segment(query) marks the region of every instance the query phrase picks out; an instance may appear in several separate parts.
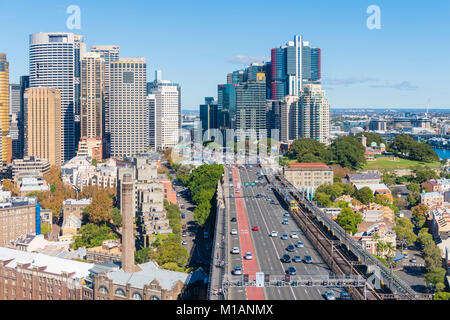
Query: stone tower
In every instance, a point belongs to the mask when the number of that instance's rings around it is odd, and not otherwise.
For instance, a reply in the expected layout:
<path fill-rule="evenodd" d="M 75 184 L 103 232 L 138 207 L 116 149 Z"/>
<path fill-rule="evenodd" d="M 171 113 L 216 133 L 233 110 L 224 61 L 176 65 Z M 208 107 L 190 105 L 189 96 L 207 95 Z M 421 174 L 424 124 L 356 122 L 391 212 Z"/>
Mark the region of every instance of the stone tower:
<path fill-rule="evenodd" d="M 121 198 L 122 228 L 122 267 L 123 271 L 131 273 L 135 272 L 134 259 L 135 248 L 133 206 L 134 208 L 133 199 L 134 185 L 130 174 L 125 174 L 121 182 Z"/>

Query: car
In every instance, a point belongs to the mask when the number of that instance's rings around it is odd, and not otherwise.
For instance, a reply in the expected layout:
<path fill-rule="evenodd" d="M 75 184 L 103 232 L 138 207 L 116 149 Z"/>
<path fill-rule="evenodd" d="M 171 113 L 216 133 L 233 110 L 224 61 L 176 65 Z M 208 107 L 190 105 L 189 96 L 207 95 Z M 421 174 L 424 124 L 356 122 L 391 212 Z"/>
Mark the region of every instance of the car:
<path fill-rule="evenodd" d="M 302 261 L 301 256 L 297 255 L 295 255 L 292 260 L 297 263 L 300 263 Z"/>
<path fill-rule="evenodd" d="M 184 209 L 184 204 L 181 204 L 180 207 L 182 209 Z"/>
<path fill-rule="evenodd" d="M 232 229 L 230 233 L 232 234 L 230 235 L 237 235 L 238 234 L 237 229 Z"/>
<path fill-rule="evenodd" d="M 276 204 L 275 200 L 271 200 L 271 204 Z"/>
<path fill-rule="evenodd" d="M 252 227 L 252 231 L 258 231 L 259 229 L 259 227 L 255 225 L 255 226 Z"/>
<path fill-rule="evenodd" d="M 287 275 L 288 274 L 291 275 L 296 275 L 296 268 L 292 266 L 290 267 L 286 270 Z"/>
<path fill-rule="evenodd" d="M 208 239 L 209 237 L 209 233 L 205 231 L 203 235 L 204 240 L 205 239 Z"/>
<path fill-rule="evenodd" d="M 267 201 L 271 201 L 271 198 L 267 197 L 266 198 Z"/>
<path fill-rule="evenodd" d="M 288 212 L 286 212 L 282 215 L 285 217 L 290 217 L 290 213 Z"/>
<path fill-rule="evenodd" d="M 302 241 L 298 241 L 296 244 L 297 247 L 299 248 L 303 248 L 304 246 L 303 242 Z"/>
<path fill-rule="evenodd" d="M 232 254 L 239 254 L 240 251 L 238 247 L 233 247 L 231 251 Z"/>
<path fill-rule="evenodd" d="M 327 301 L 328 300 L 336 300 L 336 298 L 332 290 L 326 290 L 326 293 L 325 291 L 324 295 Z"/>
<path fill-rule="evenodd" d="M 284 254 L 282 258 L 281 257 L 281 262 L 285 263 L 289 263 L 291 262 L 291 258 L 289 254 Z"/>
<path fill-rule="evenodd" d="M 246 260 L 252 260 L 253 257 L 251 252 L 247 252 L 244 257 Z"/>
<path fill-rule="evenodd" d="M 303 261 L 308 264 L 312 263 L 312 260 L 311 256 L 307 255 L 306 254 Z"/>
<path fill-rule="evenodd" d="M 182 234 L 182 237 L 186 237 L 187 235 L 186 231 L 185 233 L 184 231 Z"/>
<path fill-rule="evenodd" d="M 236 217 L 232 217 L 231 220 L 231 222 L 236 222 L 237 220 L 237 218 Z"/>
<path fill-rule="evenodd" d="M 240 266 L 236 266 L 236 268 L 235 266 L 232 272 L 234 275 L 242 275 L 242 268 Z"/>
<path fill-rule="evenodd" d="M 285 249 L 290 252 L 294 252 L 295 251 L 295 247 L 292 245 L 287 245 L 289 246 Z"/>
<path fill-rule="evenodd" d="M 288 225 L 289 223 L 290 222 L 286 219 L 284 219 L 281 223 L 284 225 Z"/>
<path fill-rule="evenodd" d="M 295 232 L 294 231 L 291 235 L 291 238 L 296 239 L 298 239 L 299 238 L 297 233 Z"/>
<path fill-rule="evenodd" d="M 282 234 L 281 239 L 284 240 L 288 240 L 289 238 L 287 234 Z"/>
<path fill-rule="evenodd" d="M 352 300 L 351 295 L 345 290 L 343 290 L 340 295 L 340 299 L 343 300 Z"/>
<path fill-rule="evenodd" d="M 412 257 L 410 261 L 410 262 L 415 263 L 417 262 L 416 257 Z"/>
<path fill-rule="evenodd" d="M 185 240 L 183 240 L 182 243 L 182 245 L 187 245 L 187 241 Z"/>
<path fill-rule="evenodd" d="M 278 236 L 278 232 L 276 231 L 272 231 L 270 234 L 271 237 L 277 237 Z"/>

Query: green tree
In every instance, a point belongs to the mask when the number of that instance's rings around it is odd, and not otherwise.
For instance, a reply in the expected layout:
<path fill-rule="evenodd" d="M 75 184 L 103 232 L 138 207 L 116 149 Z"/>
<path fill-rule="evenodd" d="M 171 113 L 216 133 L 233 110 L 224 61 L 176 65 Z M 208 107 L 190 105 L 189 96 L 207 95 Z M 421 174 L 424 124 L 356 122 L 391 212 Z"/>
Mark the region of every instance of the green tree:
<path fill-rule="evenodd" d="M 334 156 L 333 161 L 343 167 L 346 167 L 355 170 L 362 168 L 366 162 L 364 156 L 365 149 L 359 141 L 353 137 L 349 136 L 341 136 L 334 140 L 330 148 L 330 149 Z"/>
<path fill-rule="evenodd" d="M 429 233 L 429 229 L 427 228 L 422 228 L 421 230 L 420 228 L 417 238 L 417 242 L 425 246 L 428 246 L 433 243 L 433 238 L 431 234 Z"/>
<path fill-rule="evenodd" d="M 441 267 L 442 265 L 442 250 L 433 242 L 432 242 L 427 245 L 426 244 L 423 250 L 422 249 L 422 254 L 425 261 L 425 265 L 426 269 L 430 271 L 430 270 Z"/>
<path fill-rule="evenodd" d="M 413 230 L 414 226 L 410 220 L 410 219 L 409 219 L 405 217 L 401 218 L 395 218 L 395 224 L 394 228 L 393 228 L 396 234 L 398 239 L 401 241 L 402 245 L 402 251 L 404 244 L 408 245 L 416 241 L 416 236 Z"/>
<path fill-rule="evenodd" d="M 205 201 L 206 202 L 201 202 L 194 210 L 194 219 L 198 225 L 203 226 L 205 223 L 209 215 L 211 209 L 211 205 L 210 203 Z"/>
<path fill-rule="evenodd" d="M 343 208 L 337 218 L 337 221 L 340 226 L 348 233 L 352 235 L 356 233 L 357 233 L 357 225 L 363 221 L 363 220 L 362 216 L 358 213 L 353 212 L 350 208 Z"/>
<path fill-rule="evenodd" d="M 136 264 L 140 264 L 145 263 L 149 261 L 149 253 L 151 249 L 152 248 L 141 248 L 135 252 L 135 262 Z"/>
<path fill-rule="evenodd" d="M 443 287 L 445 277 L 446 273 L 446 270 L 440 267 L 439 267 L 431 269 L 429 272 L 426 273 L 424 277 L 427 284 L 429 286 L 436 289 L 436 291 L 441 291 Z"/>
<path fill-rule="evenodd" d="M 421 188 L 419 184 L 414 183 L 410 183 L 407 187 L 408 190 L 414 193 L 419 193 L 421 192 Z"/>
<path fill-rule="evenodd" d="M 113 222 L 116 227 L 121 227 L 122 225 L 122 216 L 121 212 L 118 208 L 114 207 L 111 211 L 111 218 Z"/>
<path fill-rule="evenodd" d="M 426 221 L 426 216 L 428 212 L 428 207 L 422 204 L 419 204 L 411 209 L 413 213 L 413 218 L 415 219 L 416 223 L 416 225 L 419 229 L 423 227 Z"/>
<path fill-rule="evenodd" d="M 308 138 L 302 138 L 294 141 L 291 145 L 287 154 L 290 159 L 295 159 L 299 162 L 309 163 L 314 162 L 322 162 L 329 163 L 332 158 L 332 155 L 330 151 L 325 145 L 321 143 L 316 140 Z"/>
<path fill-rule="evenodd" d="M 411 207 L 415 205 L 419 202 L 420 196 L 420 194 L 411 192 L 407 196 L 407 201 Z"/>
<path fill-rule="evenodd" d="M 317 192 L 314 196 L 314 200 L 316 201 L 324 207 L 331 207 L 332 203 L 331 198 L 330 200 L 330 195 L 327 194 L 322 192 Z"/>
<path fill-rule="evenodd" d="M 434 294 L 433 299 L 434 300 L 450 300 L 450 293 L 448 292 L 436 292 L 438 293 Z"/>
<path fill-rule="evenodd" d="M 82 226 L 79 231 L 74 241 L 71 246 L 76 250 L 81 247 L 85 247 L 90 248 L 94 247 L 101 246 L 104 240 L 117 239 L 117 237 L 110 228 L 104 225 L 100 226 L 92 223 L 88 223 Z"/>
<path fill-rule="evenodd" d="M 437 174 L 434 170 L 429 168 L 425 166 L 418 166 L 413 169 L 413 171 L 415 175 L 414 181 L 419 184 L 431 179 L 438 179 L 438 175 Z"/>
<path fill-rule="evenodd" d="M 367 205 L 370 203 L 375 201 L 374 195 L 372 189 L 371 189 L 368 187 L 363 187 L 355 192 L 354 197 L 362 203 Z"/>

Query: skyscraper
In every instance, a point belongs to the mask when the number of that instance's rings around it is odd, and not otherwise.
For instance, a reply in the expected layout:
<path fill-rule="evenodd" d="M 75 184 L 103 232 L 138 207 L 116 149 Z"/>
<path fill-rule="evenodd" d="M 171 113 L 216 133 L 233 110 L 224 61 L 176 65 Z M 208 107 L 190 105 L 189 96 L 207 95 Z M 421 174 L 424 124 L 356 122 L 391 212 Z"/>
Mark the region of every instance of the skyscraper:
<path fill-rule="evenodd" d="M 24 134 L 25 126 L 25 105 L 24 98 L 25 90 L 30 87 L 29 86 L 29 76 L 21 76 L 20 79 L 20 110 L 18 118 L 18 133 L 17 156 L 18 159 L 22 159 L 24 157 L 25 139 L 24 140 L 25 132 Z"/>
<path fill-rule="evenodd" d="M 149 113 L 149 145 L 152 149 L 156 147 L 156 129 L 155 131 L 156 125 L 156 116 L 155 103 L 156 103 L 154 94 L 148 94 L 147 97 L 147 102 Z"/>
<path fill-rule="evenodd" d="M 26 127 L 25 137 L 26 145 L 25 150 L 27 156 L 35 156 L 41 158 L 48 159 L 51 165 L 61 166 L 62 159 L 61 128 L 61 95 L 59 90 L 54 88 L 39 87 L 37 88 L 28 88 L 25 92 L 24 98 L 25 102 L 25 115 Z"/>
<path fill-rule="evenodd" d="M 29 57 L 30 83 L 30 88 L 39 87 L 48 87 L 60 89 L 61 97 L 62 162 L 75 156 L 75 151 L 77 147 L 79 134 L 80 118 L 79 96 L 80 92 L 80 55 L 85 52 L 84 37 L 70 33 L 37 33 L 30 35 Z"/>
<path fill-rule="evenodd" d="M 303 92 L 298 101 L 298 138 L 309 138 L 314 139 L 322 143 L 329 144 L 330 142 L 330 108 L 328 100 L 325 96 L 325 94 L 320 84 L 307 84 L 303 86 Z"/>
<path fill-rule="evenodd" d="M 110 86 L 110 121 L 111 143 L 111 156 L 115 157 L 120 156 L 132 156 L 146 151 L 149 145 L 149 114 L 146 97 L 146 62 L 144 58 L 122 58 L 117 61 L 111 63 L 110 68 L 111 79 Z"/>
<path fill-rule="evenodd" d="M 11 153 L 12 151 L 11 140 L 9 136 L 10 132 L 9 115 L 10 104 L 9 89 L 10 91 L 9 82 L 9 64 L 6 58 L 6 54 L 0 52 L 0 114 L 1 136 L 1 153 L 2 157 L 1 158 L 2 162 L 7 163 L 11 162 Z"/>
<path fill-rule="evenodd" d="M 255 130 L 256 134 L 261 133 L 261 130 L 266 130 L 266 81 L 264 72 L 259 72 L 256 77 L 256 81 L 250 81 L 240 84 L 236 88 L 236 119 L 235 128 L 237 132 L 245 132 L 248 130 Z"/>
<path fill-rule="evenodd" d="M 200 120 L 202 124 L 202 137 L 205 132 L 210 129 L 218 129 L 218 107 L 217 102 L 213 100 L 215 99 L 209 97 L 205 97 L 205 103 L 201 105 L 200 106 Z M 207 135 L 206 139 L 212 139 L 211 135 Z"/>
<path fill-rule="evenodd" d="M 20 158 L 21 150 L 20 142 L 19 137 L 19 129 L 20 107 L 21 100 L 20 91 L 20 84 L 10 84 L 10 115 L 9 113 L 10 119 L 10 135 L 12 146 L 12 159 L 16 159 Z"/>
<path fill-rule="evenodd" d="M 91 47 L 90 53 L 91 52 L 100 54 L 100 56 L 104 61 L 104 88 L 103 92 L 104 100 L 103 112 L 104 132 L 104 139 L 106 143 L 106 150 L 105 156 L 109 156 L 110 144 L 110 104 L 110 67 L 111 63 L 120 59 L 120 46 L 112 45 L 96 45 Z"/>
<path fill-rule="evenodd" d="M 102 139 L 104 130 L 103 105 L 104 75 L 104 61 L 99 54 L 90 52 L 85 54 L 81 59 L 81 93 L 80 97 L 81 107 L 81 137 L 86 138 L 91 138 Z"/>
<path fill-rule="evenodd" d="M 155 146 L 162 148 L 173 147 L 177 145 L 180 139 L 181 119 L 181 102 L 180 93 L 181 89 L 179 85 L 167 80 L 156 80 L 162 75 L 159 73 L 156 78 L 151 88 L 151 94 L 153 94 L 155 98 Z"/>

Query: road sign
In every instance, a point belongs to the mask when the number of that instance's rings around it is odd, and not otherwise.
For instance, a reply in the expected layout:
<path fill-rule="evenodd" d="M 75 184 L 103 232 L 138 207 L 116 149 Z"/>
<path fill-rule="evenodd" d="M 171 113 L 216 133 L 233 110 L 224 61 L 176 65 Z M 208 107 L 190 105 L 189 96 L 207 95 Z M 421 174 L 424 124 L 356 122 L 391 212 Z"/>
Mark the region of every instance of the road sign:
<path fill-rule="evenodd" d="M 256 275 L 256 287 L 264 287 L 264 272 L 257 272 Z"/>

